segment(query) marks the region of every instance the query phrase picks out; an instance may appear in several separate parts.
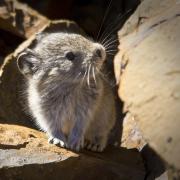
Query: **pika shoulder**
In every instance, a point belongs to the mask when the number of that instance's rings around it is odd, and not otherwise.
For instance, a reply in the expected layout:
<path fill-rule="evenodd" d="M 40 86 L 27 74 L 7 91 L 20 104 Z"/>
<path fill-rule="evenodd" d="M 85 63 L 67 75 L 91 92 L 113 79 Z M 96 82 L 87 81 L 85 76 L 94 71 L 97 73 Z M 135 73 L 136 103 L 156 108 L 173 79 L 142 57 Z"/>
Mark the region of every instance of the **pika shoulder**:
<path fill-rule="evenodd" d="M 99 152 L 103 151 L 107 144 L 108 140 L 109 134 L 115 123 L 116 116 L 115 111 L 115 102 L 111 87 L 102 77 L 103 72 L 102 69 L 106 56 L 105 48 L 101 44 L 97 43 L 90 39 L 79 34 L 60 32 L 48 33 L 38 37 L 36 45 L 32 49 L 27 49 L 19 55 L 17 62 L 20 71 L 27 79 L 27 98 L 30 111 L 40 129 L 46 132 L 49 138 L 49 142 L 77 151 L 83 148 Z"/>

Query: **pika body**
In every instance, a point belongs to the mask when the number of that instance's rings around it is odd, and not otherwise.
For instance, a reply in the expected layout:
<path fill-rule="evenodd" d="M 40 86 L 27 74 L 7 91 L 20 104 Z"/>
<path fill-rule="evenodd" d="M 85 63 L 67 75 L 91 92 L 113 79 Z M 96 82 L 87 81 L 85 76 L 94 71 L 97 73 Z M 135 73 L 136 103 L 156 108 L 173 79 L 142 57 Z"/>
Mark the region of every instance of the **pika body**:
<path fill-rule="evenodd" d="M 87 37 L 76 33 L 57 32 L 37 34 L 36 45 L 31 48 L 28 48 L 19 54 L 17 61 L 18 68 L 27 80 L 26 94 L 29 110 L 40 129 L 47 133 L 49 142 L 75 151 L 85 148 L 94 151 L 100 152 L 104 150 L 107 144 L 109 135 L 115 123 L 116 116 L 115 107 L 115 102 L 112 89 L 107 81 L 103 77 L 103 65 L 106 58 L 106 53 L 105 49 L 102 45 Z"/>

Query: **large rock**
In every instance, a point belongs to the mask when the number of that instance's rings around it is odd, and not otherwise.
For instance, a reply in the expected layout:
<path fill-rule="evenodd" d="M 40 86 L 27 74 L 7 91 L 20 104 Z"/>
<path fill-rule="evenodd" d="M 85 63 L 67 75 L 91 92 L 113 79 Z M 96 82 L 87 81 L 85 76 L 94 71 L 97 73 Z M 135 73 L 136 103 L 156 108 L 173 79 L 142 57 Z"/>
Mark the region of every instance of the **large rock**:
<path fill-rule="evenodd" d="M 4 125 L 0 124 L 0 180 L 19 179 L 31 179 L 35 180 L 40 178 L 45 180 L 54 179 L 52 180 L 61 179 L 72 180 L 81 179 L 90 179 L 88 180 L 99 179 L 105 180 L 109 179 L 124 180 L 143 180 L 145 175 L 143 162 L 141 157 L 137 150 L 128 150 L 124 148 L 119 149 L 117 148 L 111 148 L 107 149 L 104 153 L 94 153 L 86 151 L 77 154 L 72 152 L 47 143 L 47 139 L 43 133 L 38 131 L 20 126 L 12 125 Z"/>
<path fill-rule="evenodd" d="M 180 3 L 177 1 L 166 0 L 162 1 L 160 0 L 154 1 L 148 0 L 144 0 L 133 15 L 129 19 L 119 33 L 120 46 L 119 47 L 119 52 L 116 57 L 115 62 L 116 79 L 120 83 L 119 94 L 125 105 L 124 110 L 130 112 L 135 118 L 144 136 L 151 146 L 153 148 L 173 167 L 180 169 L 180 158 L 179 154 L 180 150 L 180 130 L 179 132 L 180 123 L 180 59 L 179 61 L 180 53 L 179 49 L 180 45 L 180 30 Z"/>

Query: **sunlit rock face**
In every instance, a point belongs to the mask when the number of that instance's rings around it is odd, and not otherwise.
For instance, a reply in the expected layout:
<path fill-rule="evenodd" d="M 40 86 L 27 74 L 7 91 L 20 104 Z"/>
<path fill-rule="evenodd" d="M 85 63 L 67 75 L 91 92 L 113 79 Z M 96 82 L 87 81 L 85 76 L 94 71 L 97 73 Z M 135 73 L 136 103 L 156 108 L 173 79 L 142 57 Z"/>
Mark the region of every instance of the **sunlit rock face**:
<path fill-rule="evenodd" d="M 180 52 L 178 48 L 180 45 L 180 38 L 179 34 L 180 24 L 180 18 L 179 13 L 180 9 L 180 5 L 179 1 L 173 1 L 169 0 L 163 1 L 158 0 L 153 2 L 149 0 L 144 0 L 133 15 L 129 19 L 123 28 L 118 33 L 120 42 L 119 51 L 115 60 L 115 66 L 116 78 L 119 84 L 120 84 L 119 93 L 120 98 L 124 101 L 124 109 L 133 115 L 144 136 L 151 146 L 154 149 L 170 164 L 180 169 L 180 157 L 178 153 L 180 150 L 180 133 L 179 129 L 180 123 L 180 83 L 179 79 L 180 71 L 180 60 L 179 62 Z M 120 66 L 122 67 L 120 72 Z"/>

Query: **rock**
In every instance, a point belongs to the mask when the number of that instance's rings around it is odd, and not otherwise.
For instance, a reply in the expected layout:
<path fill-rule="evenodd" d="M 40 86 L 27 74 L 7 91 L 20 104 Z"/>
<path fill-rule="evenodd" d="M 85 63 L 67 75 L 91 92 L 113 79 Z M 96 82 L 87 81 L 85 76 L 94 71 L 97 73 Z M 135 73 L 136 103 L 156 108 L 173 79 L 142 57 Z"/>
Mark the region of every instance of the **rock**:
<path fill-rule="evenodd" d="M 0 122 L 2 123 L 13 124 L 24 125 L 30 127 L 34 127 L 30 116 L 26 113 L 24 112 L 28 112 L 26 107 L 27 107 L 25 99 L 23 94 L 23 90 L 26 82 L 25 83 L 25 79 L 23 76 L 19 71 L 17 67 L 16 60 L 17 57 L 20 52 L 34 43 L 35 35 L 33 35 L 27 40 L 18 47 L 15 52 L 6 57 L 3 64 L 0 68 L 0 102 L 1 106 L 0 111 Z M 45 32 L 49 32 L 61 31 L 65 30 L 69 32 L 73 32 L 84 33 L 77 25 L 77 24 L 71 21 L 60 20 L 58 21 L 53 21 L 46 25 L 41 31 Z"/>
<path fill-rule="evenodd" d="M 135 148 L 139 150 L 139 151 L 143 149 L 143 148 L 146 144 L 146 142 L 141 131 L 138 126 L 137 123 L 134 118 L 130 113 L 129 114 L 128 112 L 124 118 L 123 123 L 123 129 L 121 141 L 121 147 L 124 147 L 130 149 Z"/>
<path fill-rule="evenodd" d="M 168 174 L 167 176 L 166 166 L 164 162 L 160 156 L 150 147 L 148 145 L 146 141 L 143 136 L 143 134 L 138 125 L 138 124 L 132 114 L 128 112 L 125 117 L 123 121 L 123 129 L 121 143 L 121 147 L 124 147 L 130 149 L 135 148 L 139 150 L 143 159 L 146 171 L 146 176 L 145 180 L 168 180 Z"/>
<path fill-rule="evenodd" d="M 123 180 L 127 179 L 138 180 L 143 180 L 145 175 L 143 162 L 141 157 L 137 150 L 128 150 L 124 148 L 119 149 L 117 148 L 108 148 L 105 152 L 101 153 L 96 153 L 85 151 L 79 153 L 75 153 L 47 143 L 47 139 L 44 133 L 28 128 L 20 126 L 12 125 L 4 125 L 0 124 L 0 179 L 4 180 L 15 179 L 39 179 L 40 176 L 43 180 L 50 179 L 74 179 L 72 180 L 81 179 L 118 179 Z"/>
<path fill-rule="evenodd" d="M 180 38 L 179 34 L 180 24 L 180 4 L 176 1 L 167 0 L 163 1 L 159 0 L 155 1 L 148 0 L 144 0 L 137 9 L 135 13 L 131 16 L 124 26 L 119 32 L 119 39 L 120 41 L 119 52 L 116 57 L 115 62 L 116 79 L 120 83 L 119 94 L 120 98 L 125 102 L 124 111 L 130 112 L 134 117 L 144 136 L 149 143 L 151 147 L 173 167 L 176 169 L 180 169 L 180 158 L 179 154 L 180 150 L 180 133 L 179 129 L 180 123 L 179 119 L 180 115 L 180 83 L 179 79 L 180 71 L 180 60 L 179 62 L 180 52 L 177 47 L 180 47 Z"/>
<path fill-rule="evenodd" d="M 29 37 L 38 31 L 49 23 L 49 20 L 25 4 L 23 4 L 15 0 L 1 0 L 0 7 L 0 28 L 10 32 L 24 38 L 28 38 Z"/>

